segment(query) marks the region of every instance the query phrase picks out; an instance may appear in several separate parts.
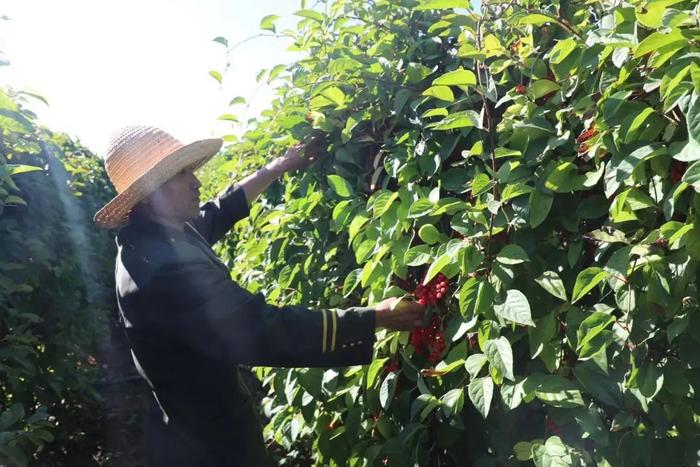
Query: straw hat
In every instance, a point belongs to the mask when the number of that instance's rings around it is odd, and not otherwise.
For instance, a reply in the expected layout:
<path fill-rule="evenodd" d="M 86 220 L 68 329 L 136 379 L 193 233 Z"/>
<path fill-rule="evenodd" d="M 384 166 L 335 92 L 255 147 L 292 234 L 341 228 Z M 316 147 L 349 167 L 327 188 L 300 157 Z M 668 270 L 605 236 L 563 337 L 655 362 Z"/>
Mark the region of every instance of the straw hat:
<path fill-rule="evenodd" d="M 95 214 L 94 221 L 98 226 L 105 228 L 114 228 L 124 224 L 131 209 L 148 195 L 184 169 L 191 168 L 195 169 L 201 166 L 217 153 L 223 143 L 221 139 L 204 139 L 185 145 L 166 132 L 157 128 L 145 126 L 130 126 L 122 129 L 111 138 L 105 156 L 105 166 L 108 177 L 119 194 Z"/>

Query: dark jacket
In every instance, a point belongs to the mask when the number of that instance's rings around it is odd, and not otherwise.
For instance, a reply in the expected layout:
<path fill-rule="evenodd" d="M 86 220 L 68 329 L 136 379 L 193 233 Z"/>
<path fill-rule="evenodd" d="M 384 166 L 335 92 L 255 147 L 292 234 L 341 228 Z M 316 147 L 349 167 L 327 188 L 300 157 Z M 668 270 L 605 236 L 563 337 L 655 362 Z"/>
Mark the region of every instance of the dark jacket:
<path fill-rule="evenodd" d="M 296 367 L 328 367 L 370 363 L 374 340 L 375 312 L 369 308 L 312 311 L 298 306 L 278 307 L 266 304 L 263 295 L 250 293 L 231 280 L 229 271 L 210 248 L 239 220 L 247 216 L 249 211 L 243 190 L 234 185 L 217 199 L 202 206 L 199 218 L 180 232 L 138 216 L 131 216 L 129 224 L 117 236 L 116 284 L 118 304 L 137 368 L 152 388 L 159 409 L 146 436 L 150 464 L 160 466 L 258 466 L 267 463 L 261 432 L 253 405 L 240 386 L 237 365 Z"/>

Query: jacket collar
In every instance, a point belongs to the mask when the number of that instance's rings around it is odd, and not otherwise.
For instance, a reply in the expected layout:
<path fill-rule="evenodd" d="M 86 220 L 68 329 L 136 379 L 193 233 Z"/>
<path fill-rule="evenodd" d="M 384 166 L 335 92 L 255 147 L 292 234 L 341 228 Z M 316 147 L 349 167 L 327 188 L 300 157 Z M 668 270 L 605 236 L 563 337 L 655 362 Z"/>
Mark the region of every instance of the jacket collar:
<path fill-rule="evenodd" d="M 124 230 L 135 231 L 152 234 L 174 240 L 185 240 L 185 231 L 179 230 L 154 221 L 146 216 L 135 213 L 131 213 L 128 224 Z M 188 228 L 185 225 L 185 230 Z"/>

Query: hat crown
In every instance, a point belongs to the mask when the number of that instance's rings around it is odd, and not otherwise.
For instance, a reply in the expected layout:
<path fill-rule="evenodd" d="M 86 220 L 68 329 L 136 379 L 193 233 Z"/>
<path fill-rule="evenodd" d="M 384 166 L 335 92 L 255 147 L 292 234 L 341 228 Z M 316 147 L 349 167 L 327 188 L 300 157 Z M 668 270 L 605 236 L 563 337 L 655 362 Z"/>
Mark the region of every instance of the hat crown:
<path fill-rule="evenodd" d="M 147 126 L 127 126 L 120 130 L 111 137 L 104 157 L 106 172 L 117 192 L 121 193 L 160 161 L 177 150 L 183 147 L 183 143 L 159 128 Z"/>

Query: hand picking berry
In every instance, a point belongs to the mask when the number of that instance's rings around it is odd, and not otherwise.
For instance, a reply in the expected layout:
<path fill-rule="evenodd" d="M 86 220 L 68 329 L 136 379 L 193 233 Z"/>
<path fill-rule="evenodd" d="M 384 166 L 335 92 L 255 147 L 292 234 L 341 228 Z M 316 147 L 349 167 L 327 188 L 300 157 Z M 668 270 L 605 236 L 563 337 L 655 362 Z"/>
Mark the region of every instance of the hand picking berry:
<path fill-rule="evenodd" d="M 437 301 L 442 299 L 445 295 L 449 284 L 447 277 L 441 273 L 437 273 L 439 274 L 426 285 L 418 285 L 414 292 L 415 297 L 418 299 L 418 303 L 424 306 L 435 304 Z"/>

